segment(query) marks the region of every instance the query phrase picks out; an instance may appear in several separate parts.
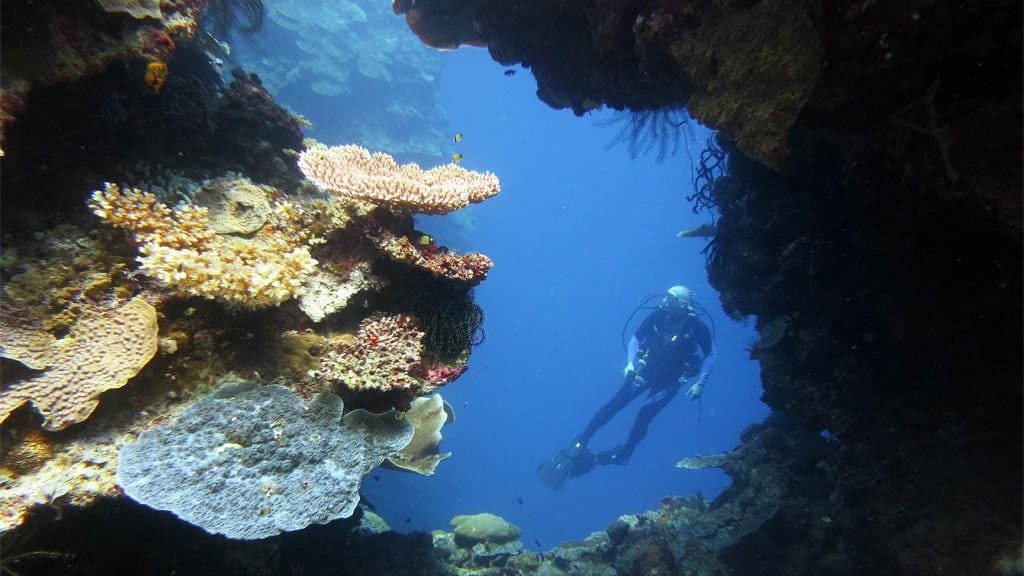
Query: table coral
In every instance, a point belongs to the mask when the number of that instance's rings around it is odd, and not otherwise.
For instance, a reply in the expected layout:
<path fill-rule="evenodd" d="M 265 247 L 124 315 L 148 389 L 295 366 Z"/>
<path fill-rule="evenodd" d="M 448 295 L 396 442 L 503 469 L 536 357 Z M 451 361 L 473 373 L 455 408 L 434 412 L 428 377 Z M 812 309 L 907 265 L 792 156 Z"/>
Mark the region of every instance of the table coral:
<path fill-rule="evenodd" d="M 122 306 L 110 309 L 91 305 L 81 315 L 67 336 L 55 341 L 46 351 L 37 348 L 48 340 L 25 330 L 3 330 L 3 355 L 19 360 L 16 353 L 27 348 L 33 350 L 32 361 L 38 366 L 44 364 L 49 368 L 41 374 L 15 383 L 0 393 L 0 422 L 23 403 L 30 402 L 44 417 L 43 427 L 49 430 L 59 430 L 87 419 L 98 405 L 100 392 L 122 386 L 142 369 L 157 352 L 157 310 L 139 296 Z M 8 344 L 6 339 L 16 339 Z"/>
<path fill-rule="evenodd" d="M 185 296 L 198 296 L 250 308 L 271 306 L 303 294 L 306 281 L 315 270 L 317 262 L 310 254 L 309 247 L 317 242 L 304 227 L 305 211 L 294 205 L 282 202 L 273 205 L 267 214 L 267 222 L 251 237 L 218 235 L 211 228 L 208 209 L 188 206 L 172 209 L 157 200 L 154 195 L 135 189 L 122 190 L 118 185 L 108 183 L 103 191 L 94 192 L 89 203 L 94 213 L 110 224 L 130 230 L 140 245 L 140 270 L 174 293 Z"/>
<path fill-rule="evenodd" d="M 492 173 L 470 171 L 454 164 L 443 165 L 424 171 L 416 164 L 399 165 L 391 156 L 383 153 L 371 153 L 364 148 L 354 145 L 330 147 L 315 142 L 299 155 L 299 166 L 307 178 L 323 189 L 353 199 L 363 201 L 394 210 L 425 214 L 445 214 L 496 195 L 500 190 L 499 179 Z"/>

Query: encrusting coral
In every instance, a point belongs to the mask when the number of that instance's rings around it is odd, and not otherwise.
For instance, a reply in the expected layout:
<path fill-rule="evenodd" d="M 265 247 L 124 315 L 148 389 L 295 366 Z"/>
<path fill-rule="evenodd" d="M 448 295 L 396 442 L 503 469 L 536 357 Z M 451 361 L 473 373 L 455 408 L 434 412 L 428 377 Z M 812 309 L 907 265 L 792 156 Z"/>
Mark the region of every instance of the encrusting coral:
<path fill-rule="evenodd" d="M 398 314 L 392 315 L 376 314 L 362 321 L 356 335 L 323 356 L 321 366 L 323 377 L 353 390 L 389 391 L 394 390 L 417 390 L 423 382 L 414 375 L 420 369 L 424 334 L 414 317 Z"/>
<path fill-rule="evenodd" d="M 59 340 L 23 327 L 11 329 L 4 325 L 0 350 L 3 356 L 36 368 L 47 367 L 42 374 L 14 383 L 0 394 L 0 423 L 14 410 L 29 400 L 44 417 L 43 427 L 49 430 L 59 430 L 87 419 L 98 405 L 100 392 L 122 386 L 142 369 L 156 353 L 158 345 L 157 310 L 139 296 L 121 306 L 111 309 L 91 305 L 81 314 L 68 335 Z"/>
<path fill-rule="evenodd" d="M 334 338 L 328 349 L 321 357 L 320 370 L 310 375 L 319 383 L 312 387 L 323 389 L 323 383 L 342 390 L 346 389 L 359 395 L 367 392 L 372 397 L 385 400 L 383 404 L 375 404 L 378 408 L 391 407 L 401 410 L 410 410 L 414 399 L 434 392 L 442 386 L 458 378 L 466 370 L 465 361 L 451 365 L 434 362 L 430 353 L 425 354 L 424 333 L 415 317 L 402 314 L 389 314 L 377 313 L 363 320 L 357 333 Z"/>
<path fill-rule="evenodd" d="M 473 252 L 461 254 L 439 247 L 432 238 L 426 238 L 425 242 L 415 244 L 405 237 L 383 231 L 375 240 L 382 251 L 394 260 L 410 264 L 429 271 L 438 276 L 474 285 L 478 284 L 485 279 L 493 265 L 493 261 L 484 254 Z"/>
<path fill-rule="evenodd" d="M 216 234 L 211 227 L 208 209 L 189 206 L 172 209 L 157 200 L 154 195 L 135 189 L 122 190 L 118 185 L 108 183 L 103 191 L 94 192 L 89 203 L 94 213 L 110 224 L 130 230 L 140 247 L 140 271 L 178 295 L 206 297 L 249 308 L 272 306 L 302 294 L 308 277 L 315 271 L 317 262 L 310 254 L 309 245 L 316 243 L 303 225 L 304 211 L 292 204 L 283 202 L 273 205 L 267 214 L 267 222 L 251 238 Z"/>
<path fill-rule="evenodd" d="M 322 270 L 311 276 L 306 285 L 306 292 L 300 297 L 299 304 L 300 309 L 315 322 L 320 322 L 328 315 L 346 307 L 353 296 L 363 291 L 382 288 L 388 284 L 388 280 L 376 276 L 372 273 L 371 266 L 368 262 L 360 262 L 351 268 L 344 278 Z"/>
<path fill-rule="evenodd" d="M 371 153 L 364 148 L 353 145 L 330 147 L 315 142 L 299 155 L 299 166 L 307 178 L 323 189 L 342 196 L 394 210 L 424 214 L 445 214 L 496 195 L 500 190 L 499 180 L 492 172 L 481 173 L 467 170 L 454 164 L 443 165 L 424 171 L 416 164 L 399 165 L 391 156 L 383 153 Z"/>
<path fill-rule="evenodd" d="M 374 414 L 358 409 L 344 413 L 343 400 L 330 393 L 319 393 L 307 405 L 288 388 L 245 381 L 230 381 L 186 409 L 174 423 L 155 427 L 121 449 L 117 473 L 118 483 L 130 498 L 157 509 L 166 510 L 207 531 L 238 539 L 259 539 L 352 515 L 358 505 L 360 481 L 389 454 L 404 448 L 414 436 L 413 425 L 393 412 Z"/>

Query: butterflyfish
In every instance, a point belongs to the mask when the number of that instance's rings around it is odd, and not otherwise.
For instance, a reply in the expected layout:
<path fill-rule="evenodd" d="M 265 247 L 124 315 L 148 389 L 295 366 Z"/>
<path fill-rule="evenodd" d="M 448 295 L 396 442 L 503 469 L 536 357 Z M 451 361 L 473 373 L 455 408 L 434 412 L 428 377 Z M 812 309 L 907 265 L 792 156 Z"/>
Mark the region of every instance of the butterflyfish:
<path fill-rule="evenodd" d="M 418 240 L 419 244 L 424 245 L 429 245 L 431 241 L 431 239 L 429 235 L 424 234 Z"/>
<path fill-rule="evenodd" d="M 464 135 L 460 132 L 456 132 L 453 136 L 452 138 L 454 142 L 459 142 L 463 139 Z"/>
<path fill-rule="evenodd" d="M 457 153 L 453 154 L 452 158 L 455 163 L 459 163 L 463 158 L 463 155 L 460 153 Z"/>

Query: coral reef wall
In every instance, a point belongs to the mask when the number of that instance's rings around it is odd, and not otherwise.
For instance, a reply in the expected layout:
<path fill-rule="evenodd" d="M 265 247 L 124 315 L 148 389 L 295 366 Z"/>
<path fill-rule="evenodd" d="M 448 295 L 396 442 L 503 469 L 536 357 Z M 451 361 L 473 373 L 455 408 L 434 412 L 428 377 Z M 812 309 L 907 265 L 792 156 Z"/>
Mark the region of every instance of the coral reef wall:
<path fill-rule="evenodd" d="M 51 2 L 3 4 L 5 81 L 18 81 L 17 108 L 5 107 L 0 285 L 0 530 L 4 557 L 36 531 L 22 526 L 30 515 L 52 522 L 63 517 L 65 508 L 86 507 L 104 497 L 128 496 L 214 532 L 237 538 L 260 538 L 350 516 L 358 510 L 360 481 L 387 458 L 405 463 L 404 470 L 429 476 L 442 459 L 439 430 L 448 417 L 404 419 L 414 400 L 458 379 L 465 372 L 484 317 L 471 292 L 494 265 L 483 253 L 460 254 L 415 229 L 413 213 L 447 213 L 499 193 L 499 178 L 448 164 L 425 169 L 362 149 L 345 163 L 302 134 L 309 123 L 278 105 L 257 75 L 237 68 L 222 76 L 211 35 L 195 33 L 203 4 L 105 1 L 63 12 Z M 246 9 L 257 20 L 263 5 L 214 3 L 202 16 Z M 319 160 L 308 182 L 298 161 L 307 145 Z M 96 58 L 63 75 L 62 61 L 85 54 Z M 6 43 L 30 34 L 32 29 L 48 30 L 25 47 Z M 223 507 L 227 485 L 236 488 L 234 504 Z M 387 74 L 388 56 L 380 54 L 376 73 Z M 410 451 L 416 421 L 426 428 Z"/>

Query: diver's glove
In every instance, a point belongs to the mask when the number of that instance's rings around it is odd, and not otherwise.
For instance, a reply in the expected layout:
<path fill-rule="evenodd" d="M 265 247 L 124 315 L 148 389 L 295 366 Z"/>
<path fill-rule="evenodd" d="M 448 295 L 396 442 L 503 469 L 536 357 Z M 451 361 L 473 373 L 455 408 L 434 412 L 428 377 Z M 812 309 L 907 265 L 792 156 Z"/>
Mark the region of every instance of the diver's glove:
<path fill-rule="evenodd" d="M 688 389 L 687 394 L 691 400 L 695 400 L 699 399 L 702 395 L 704 390 L 705 380 L 702 376 Z M 685 378 L 681 379 L 682 383 L 685 383 Z"/>
<path fill-rule="evenodd" d="M 633 362 L 629 361 L 623 370 L 623 377 L 629 380 L 634 373 L 635 375 L 636 369 Z"/>

